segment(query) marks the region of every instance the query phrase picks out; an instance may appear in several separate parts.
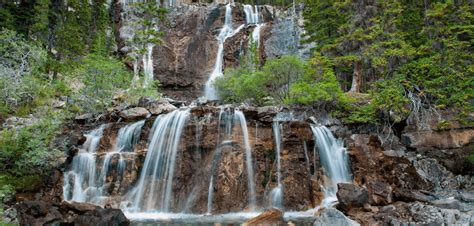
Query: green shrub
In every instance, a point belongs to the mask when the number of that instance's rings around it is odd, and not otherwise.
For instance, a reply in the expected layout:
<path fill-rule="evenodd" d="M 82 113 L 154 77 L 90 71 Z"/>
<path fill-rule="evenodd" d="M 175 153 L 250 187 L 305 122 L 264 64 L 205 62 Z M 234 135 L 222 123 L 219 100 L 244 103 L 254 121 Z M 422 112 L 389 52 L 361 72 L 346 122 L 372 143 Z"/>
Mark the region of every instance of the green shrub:
<path fill-rule="evenodd" d="M 331 106 L 334 107 L 338 105 L 346 105 L 349 101 L 342 91 L 336 78 L 333 69 L 333 65 L 329 58 L 319 55 L 310 60 L 310 68 L 306 70 L 306 74 L 290 86 L 290 97 L 286 99 L 286 103 L 290 103 Z"/>

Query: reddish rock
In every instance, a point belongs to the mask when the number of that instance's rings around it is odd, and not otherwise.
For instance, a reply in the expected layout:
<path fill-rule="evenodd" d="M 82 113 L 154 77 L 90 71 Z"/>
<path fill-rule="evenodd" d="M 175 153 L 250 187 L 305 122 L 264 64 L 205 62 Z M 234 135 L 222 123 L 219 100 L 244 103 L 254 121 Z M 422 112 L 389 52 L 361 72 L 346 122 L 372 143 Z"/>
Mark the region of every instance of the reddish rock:
<path fill-rule="evenodd" d="M 286 225 L 286 224 L 283 218 L 283 213 L 281 210 L 277 209 L 270 209 L 255 217 L 245 222 L 243 225 L 251 226 L 256 225 Z"/>

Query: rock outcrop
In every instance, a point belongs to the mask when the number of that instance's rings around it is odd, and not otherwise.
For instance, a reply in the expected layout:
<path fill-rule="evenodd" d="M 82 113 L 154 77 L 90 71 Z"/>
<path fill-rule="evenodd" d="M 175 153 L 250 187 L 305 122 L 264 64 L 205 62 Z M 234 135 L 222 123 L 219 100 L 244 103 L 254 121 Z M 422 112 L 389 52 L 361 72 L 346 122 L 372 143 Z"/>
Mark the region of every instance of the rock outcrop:
<path fill-rule="evenodd" d="M 316 226 L 336 225 L 341 226 L 357 226 L 361 225 L 353 220 L 352 220 L 347 217 L 341 212 L 336 209 L 331 208 L 327 209 L 324 209 L 318 212 L 316 216 L 316 219 L 313 225 Z"/>
<path fill-rule="evenodd" d="M 20 225 L 29 225 L 33 226 L 62 224 L 75 225 L 88 225 L 93 226 L 97 225 L 126 226 L 130 224 L 129 220 L 125 216 L 120 209 L 105 209 L 91 204 L 81 203 L 72 203 L 64 202 L 56 204 L 38 201 L 25 201 L 15 205 L 18 212 L 18 217 Z"/>
<path fill-rule="evenodd" d="M 283 213 L 281 210 L 277 209 L 270 209 L 266 211 L 265 211 L 261 214 L 247 221 L 242 225 L 246 226 L 265 225 L 276 225 L 274 226 L 281 225 L 286 225 L 286 224 L 283 217 Z"/>

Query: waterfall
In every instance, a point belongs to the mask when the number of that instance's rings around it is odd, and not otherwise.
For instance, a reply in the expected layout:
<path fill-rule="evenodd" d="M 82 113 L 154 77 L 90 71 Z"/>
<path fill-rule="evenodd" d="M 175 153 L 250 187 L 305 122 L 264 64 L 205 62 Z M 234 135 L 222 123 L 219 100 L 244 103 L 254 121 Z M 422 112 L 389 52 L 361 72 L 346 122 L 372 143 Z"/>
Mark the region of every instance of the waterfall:
<path fill-rule="evenodd" d="M 137 144 L 140 138 L 142 128 L 146 120 L 142 120 L 131 124 L 124 127 L 119 130 L 116 140 L 114 148 L 111 152 L 107 152 L 103 161 L 103 162 L 99 178 L 99 187 L 100 187 L 98 196 L 102 196 L 106 180 L 110 167 L 110 163 L 113 157 L 117 155 L 119 156 L 118 169 L 118 176 L 123 176 L 125 172 L 126 164 L 126 160 L 124 159 L 124 155 L 134 155 L 133 151 L 133 147 Z"/>
<path fill-rule="evenodd" d="M 251 5 L 244 4 L 243 7 L 244 7 L 244 11 L 246 18 L 246 24 L 255 24 L 255 27 L 252 33 L 252 36 L 251 43 L 256 43 L 258 48 L 260 44 L 260 34 L 261 28 L 265 25 L 262 23 L 260 23 L 260 14 L 258 8 L 258 6 L 256 5 L 252 7 Z"/>
<path fill-rule="evenodd" d="M 275 142 L 276 155 L 277 167 L 277 187 L 274 188 L 271 192 L 271 196 L 272 206 L 278 208 L 283 208 L 283 190 L 281 182 L 281 155 L 280 157 L 281 149 L 281 125 L 279 121 L 275 121 L 274 123 L 273 121 L 273 130 Z"/>
<path fill-rule="evenodd" d="M 251 152 L 251 148 L 246 119 L 242 111 L 236 109 L 233 113 L 230 109 L 221 108 L 219 115 L 218 141 L 218 145 L 212 162 L 210 176 L 208 191 L 207 214 L 211 214 L 212 210 L 213 194 L 215 179 L 214 179 L 222 153 L 222 148 L 228 145 L 232 145 L 232 134 L 234 125 L 238 125 L 242 132 L 245 151 L 245 160 L 248 176 L 247 180 L 248 194 L 248 204 L 251 210 L 255 210 L 256 206 L 256 196 L 254 176 L 252 155 Z"/>
<path fill-rule="evenodd" d="M 189 115 L 190 109 L 177 110 L 167 114 L 158 116 L 152 128 L 152 133 L 145 161 L 136 187 L 131 194 L 133 205 L 132 211 L 136 212 L 141 211 L 148 211 L 169 212 L 171 203 L 172 194 L 173 178 L 175 167 L 175 162 L 182 133 Z"/>
<path fill-rule="evenodd" d="M 325 175 L 331 180 L 324 187 L 324 195 L 323 206 L 328 206 L 337 200 L 336 196 L 337 188 L 338 183 L 351 183 L 351 176 L 349 170 L 348 161 L 348 157 L 346 152 L 346 148 L 344 148 L 343 141 L 336 139 L 329 129 L 324 126 L 317 126 L 313 123 L 311 127 L 316 143 L 317 150 L 319 151 L 320 159 L 322 166 L 323 166 Z"/>
<path fill-rule="evenodd" d="M 71 170 L 65 173 L 63 192 L 63 196 L 64 200 L 82 202 L 90 202 L 97 196 L 96 177 L 96 154 L 104 129 L 108 125 L 104 124 L 98 128 L 85 135 L 86 140 L 77 154 L 73 159 L 71 166 Z"/>
<path fill-rule="evenodd" d="M 143 59 L 144 79 L 143 83 L 143 87 L 148 87 L 149 84 L 152 83 L 152 82 L 154 78 L 153 65 L 153 51 L 154 45 L 152 44 L 147 44 L 147 51 L 145 55 L 144 53 Z"/>
<path fill-rule="evenodd" d="M 244 9 L 244 12 L 246 16 L 246 23 L 249 24 L 255 24 L 259 23 L 259 15 L 258 6 L 251 7 L 253 6 L 245 4 L 243 5 Z"/>
<path fill-rule="evenodd" d="M 246 163 L 248 178 L 247 177 L 248 182 L 249 200 L 249 205 L 251 209 L 251 210 L 255 210 L 256 204 L 256 198 L 255 189 L 253 166 L 250 143 L 249 138 L 247 124 L 245 117 L 242 111 L 236 109 L 235 113 L 236 119 L 240 122 L 240 126 L 242 130 L 244 141 L 245 147 Z"/>
<path fill-rule="evenodd" d="M 244 25 L 239 26 L 237 29 L 233 30 L 232 17 L 232 8 L 231 3 L 226 4 L 225 20 L 224 25 L 221 30 L 217 38 L 218 44 L 218 49 L 215 63 L 214 68 L 205 85 L 205 97 L 211 100 L 215 100 L 218 99 L 214 85 L 214 81 L 219 77 L 223 75 L 223 66 L 224 44 L 226 39 L 231 37 L 240 31 L 244 26 Z"/>

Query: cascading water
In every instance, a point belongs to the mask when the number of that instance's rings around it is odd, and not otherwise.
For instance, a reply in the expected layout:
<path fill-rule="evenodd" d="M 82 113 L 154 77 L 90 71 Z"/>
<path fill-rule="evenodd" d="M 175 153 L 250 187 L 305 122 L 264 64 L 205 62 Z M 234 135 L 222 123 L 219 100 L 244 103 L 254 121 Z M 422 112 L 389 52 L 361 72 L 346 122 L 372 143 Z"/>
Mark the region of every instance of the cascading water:
<path fill-rule="evenodd" d="M 242 111 L 236 109 L 235 113 L 235 117 L 240 123 L 241 130 L 242 130 L 245 147 L 246 163 L 248 178 L 247 177 L 248 182 L 249 198 L 249 206 L 251 210 L 255 210 L 256 204 L 255 184 L 253 174 L 254 176 L 253 168 L 253 164 L 250 144 L 248 132 L 247 123 L 244 115 Z"/>
<path fill-rule="evenodd" d="M 215 100 L 219 98 L 218 97 L 213 82 L 219 77 L 223 75 L 223 67 L 224 45 L 226 39 L 231 37 L 240 31 L 244 26 L 244 25 L 239 26 L 237 29 L 233 30 L 232 15 L 232 8 L 231 3 L 226 4 L 225 20 L 224 25 L 221 30 L 217 38 L 218 42 L 218 49 L 216 57 L 216 61 L 214 67 L 214 68 L 205 85 L 205 97 L 211 100 Z"/>
<path fill-rule="evenodd" d="M 153 51 L 154 45 L 152 44 L 147 44 L 147 50 L 146 54 L 144 54 L 143 58 L 143 62 L 144 76 L 143 85 L 144 87 L 148 87 L 150 83 L 152 83 L 154 78 L 153 65 Z"/>
<path fill-rule="evenodd" d="M 156 211 L 161 212 L 169 212 L 172 196 L 173 177 L 175 168 L 175 162 L 182 133 L 189 115 L 190 109 L 177 110 L 168 114 L 158 116 L 153 126 L 147 154 L 136 188 L 131 192 L 132 209 L 129 211 L 136 212 Z"/>
<path fill-rule="evenodd" d="M 221 108 L 219 115 L 218 142 L 218 146 L 214 155 L 211 168 L 210 179 L 208 190 L 208 194 L 207 213 L 212 214 L 213 191 L 215 181 L 214 176 L 217 170 L 218 164 L 220 160 L 222 148 L 228 145 L 232 145 L 232 136 L 233 128 L 235 124 L 239 125 L 243 136 L 243 141 L 245 149 L 245 159 L 247 171 L 247 180 L 249 196 L 248 199 L 248 205 L 251 210 L 255 210 L 256 206 L 256 198 L 253 164 L 250 142 L 248 132 L 247 124 L 245 116 L 242 111 L 236 110 L 233 112 L 228 109 Z"/>
<path fill-rule="evenodd" d="M 257 5 L 253 6 L 244 4 L 243 6 L 244 8 L 244 12 L 246 16 L 246 23 L 249 24 L 255 24 L 255 27 L 252 33 L 252 42 L 257 44 L 258 47 L 260 44 L 260 34 L 261 28 L 265 25 L 262 23 L 260 23 L 260 14 Z"/>
<path fill-rule="evenodd" d="M 102 139 L 103 130 L 107 125 L 105 124 L 85 135 L 86 140 L 79 152 L 73 159 L 71 166 L 71 170 L 65 173 L 63 192 L 64 200 L 82 202 L 94 202 L 94 199 L 97 195 L 97 190 L 96 184 L 97 180 L 96 175 L 96 152 L 98 148 L 101 137 Z"/>
<path fill-rule="evenodd" d="M 319 151 L 320 159 L 325 175 L 331 180 L 323 187 L 325 197 L 322 203 L 323 206 L 328 206 L 337 201 L 336 195 L 338 183 L 351 183 L 351 177 L 348 162 L 348 157 L 342 141 L 335 138 L 334 136 L 328 128 L 324 126 L 318 126 L 312 123 L 311 127 L 316 143 L 317 150 Z"/>
<path fill-rule="evenodd" d="M 137 144 L 140 138 L 141 130 L 146 120 L 142 120 L 124 127 L 119 130 L 118 134 L 114 148 L 111 152 L 107 152 L 103 161 L 101 172 L 99 176 L 99 196 L 102 196 L 105 184 L 106 179 L 110 168 L 110 163 L 113 157 L 119 155 L 118 170 L 118 176 L 123 176 L 126 166 L 126 161 L 125 157 L 129 155 L 135 155 L 133 148 L 135 144 Z"/>
<path fill-rule="evenodd" d="M 274 188 L 271 192 L 271 196 L 272 206 L 276 208 L 283 208 L 283 190 L 281 182 L 281 129 L 281 125 L 279 121 L 275 121 L 274 123 L 273 121 L 273 131 L 275 142 L 276 155 L 277 167 L 277 187 Z"/>

